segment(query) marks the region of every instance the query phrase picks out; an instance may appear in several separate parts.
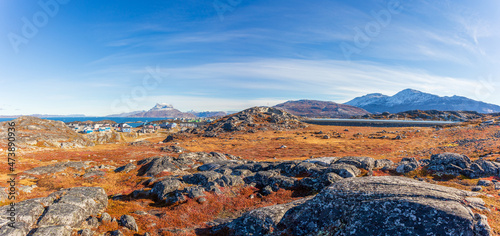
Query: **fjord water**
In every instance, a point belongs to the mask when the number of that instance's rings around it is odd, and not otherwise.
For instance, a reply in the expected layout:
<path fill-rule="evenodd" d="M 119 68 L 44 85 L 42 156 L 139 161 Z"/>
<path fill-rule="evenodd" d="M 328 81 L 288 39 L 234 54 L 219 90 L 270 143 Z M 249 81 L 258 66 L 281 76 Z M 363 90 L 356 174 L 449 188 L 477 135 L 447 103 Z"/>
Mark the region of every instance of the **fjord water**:
<path fill-rule="evenodd" d="M 42 119 L 54 120 L 58 121 L 62 121 L 66 123 L 68 122 L 79 121 L 93 121 L 93 122 L 105 120 L 109 120 L 114 121 L 118 123 L 127 123 L 131 125 L 133 127 L 138 126 L 143 123 L 145 122 L 149 122 L 153 121 L 162 120 L 173 119 L 171 118 L 161 118 L 141 117 L 43 117 Z M 13 120 L 16 118 L 0 118 L 0 122 Z"/>

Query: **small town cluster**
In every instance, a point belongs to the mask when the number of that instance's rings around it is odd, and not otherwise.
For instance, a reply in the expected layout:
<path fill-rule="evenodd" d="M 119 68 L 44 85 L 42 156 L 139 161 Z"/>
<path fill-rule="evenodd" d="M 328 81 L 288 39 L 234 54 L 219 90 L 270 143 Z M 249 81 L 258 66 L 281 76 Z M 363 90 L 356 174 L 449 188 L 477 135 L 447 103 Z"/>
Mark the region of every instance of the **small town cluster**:
<path fill-rule="evenodd" d="M 107 123 L 96 123 L 92 124 L 84 123 L 69 123 L 68 126 L 75 131 L 80 133 L 87 134 L 97 132 L 108 132 L 112 131 L 129 133 L 135 131 L 139 133 L 155 133 L 162 129 L 168 130 L 173 129 L 177 127 L 188 127 L 193 128 L 198 126 L 198 124 L 193 122 L 182 122 L 178 123 L 172 122 L 166 122 L 159 124 L 149 122 L 145 122 L 135 127 L 126 123 L 117 123 L 113 124 Z"/>

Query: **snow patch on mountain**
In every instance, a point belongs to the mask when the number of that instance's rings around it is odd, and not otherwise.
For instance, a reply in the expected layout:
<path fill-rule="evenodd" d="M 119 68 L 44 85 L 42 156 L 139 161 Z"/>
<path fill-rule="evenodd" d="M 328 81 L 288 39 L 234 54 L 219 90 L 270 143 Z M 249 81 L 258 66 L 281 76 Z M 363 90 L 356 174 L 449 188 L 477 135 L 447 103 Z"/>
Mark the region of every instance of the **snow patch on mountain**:
<path fill-rule="evenodd" d="M 373 94 L 368 94 L 361 97 L 358 97 L 344 104 L 354 106 L 359 107 L 373 103 L 373 100 L 376 99 L 385 99 L 389 97 L 389 96 L 381 94 L 382 93 L 371 93 Z"/>
<path fill-rule="evenodd" d="M 486 103 L 459 96 L 448 96 L 442 97 L 412 89 L 405 89 L 392 96 L 389 96 L 378 93 L 365 95 L 365 96 L 355 98 L 344 104 L 362 108 L 372 113 L 379 113 L 386 112 L 394 113 L 412 110 L 428 110 L 451 111 L 474 111 L 482 113 L 487 113 L 500 112 L 500 106 Z"/>
<path fill-rule="evenodd" d="M 173 105 L 166 103 L 157 103 L 154 107 L 149 110 L 152 111 L 163 111 L 172 110 L 174 109 Z"/>

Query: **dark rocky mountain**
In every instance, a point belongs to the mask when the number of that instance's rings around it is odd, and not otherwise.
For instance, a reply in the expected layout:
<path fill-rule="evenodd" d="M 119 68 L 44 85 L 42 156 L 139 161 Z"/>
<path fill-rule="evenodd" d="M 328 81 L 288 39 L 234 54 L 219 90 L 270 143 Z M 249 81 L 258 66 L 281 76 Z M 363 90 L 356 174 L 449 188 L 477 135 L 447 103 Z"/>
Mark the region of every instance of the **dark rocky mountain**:
<path fill-rule="evenodd" d="M 196 111 L 189 111 L 187 112 L 193 114 L 197 117 L 202 118 L 221 117 L 226 116 L 227 114 L 226 112 L 222 111 L 204 111 L 200 112 Z"/>
<path fill-rule="evenodd" d="M 387 112 L 394 113 L 412 110 L 428 110 L 451 111 L 475 111 L 481 113 L 487 113 L 500 112 L 500 106 L 477 101 L 461 96 L 447 96 L 443 97 L 411 89 L 406 89 L 401 91 L 393 96 L 389 96 L 378 93 L 370 94 L 356 98 L 344 104 L 362 108 L 372 113 L 378 113 Z"/>
<path fill-rule="evenodd" d="M 129 117 L 155 117 L 176 118 L 196 118 L 196 115 L 195 115 L 191 113 L 185 113 L 178 110 L 173 107 L 172 105 L 164 103 L 158 103 L 151 109 L 147 111 L 143 112 L 142 112 L 128 116 Z"/>
<path fill-rule="evenodd" d="M 337 118 L 348 118 L 354 116 L 360 116 L 365 115 L 370 113 L 364 109 L 353 106 L 346 105 L 328 101 L 306 100 L 299 100 L 297 101 L 288 101 L 284 103 L 279 104 L 273 107 L 282 109 L 292 114 L 297 116 L 308 117 L 314 117 Z"/>
<path fill-rule="evenodd" d="M 194 111 L 182 112 L 179 110 L 174 108 L 172 105 L 164 103 L 157 103 L 154 107 L 147 111 L 135 111 L 127 113 L 124 113 L 109 115 L 106 117 L 146 117 L 169 118 L 200 118 L 221 117 L 227 115 L 224 111 L 206 111 L 200 112 Z"/>

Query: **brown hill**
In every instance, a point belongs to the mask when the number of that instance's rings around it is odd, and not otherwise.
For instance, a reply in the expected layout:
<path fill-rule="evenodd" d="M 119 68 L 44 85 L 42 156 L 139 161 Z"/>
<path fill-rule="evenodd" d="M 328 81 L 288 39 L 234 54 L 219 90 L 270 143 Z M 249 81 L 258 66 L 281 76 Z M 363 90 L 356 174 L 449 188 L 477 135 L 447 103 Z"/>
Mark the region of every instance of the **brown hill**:
<path fill-rule="evenodd" d="M 234 114 L 228 115 L 211 123 L 204 126 L 192 129 L 188 129 L 168 136 L 163 142 L 168 142 L 183 137 L 190 134 L 195 134 L 207 137 L 216 137 L 222 133 L 230 133 L 237 132 L 254 133 L 259 130 L 261 131 L 268 130 L 291 130 L 306 127 L 306 125 L 300 121 L 298 117 L 280 109 L 272 107 L 253 107 Z"/>
<path fill-rule="evenodd" d="M 6 140 L 7 132 L 9 125 L 8 123 L 15 122 L 16 135 L 17 137 L 16 144 L 20 147 L 61 147 L 61 143 L 65 147 L 77 147 L 94 146 L 94 143 L 89 140 L 82 135 L 77 133 L 66 125 L 61 121 L 46 120 L 35 117 L 23 116 L 14 120 L 0 123 L 0 137 L 3 141 Z"/>
<path fill-rule="evenodd" d="M 364 109 L 348 105 L 340 104 L 333 102 L 328 101 L 306 100 L 299 100 L 297 101 L 288 101 L 284 103 L 279 104 L 274 107 L 282 109 L 294 115 L 304 117 L 327 118 L 348 118 L 354 116 L 360 116 L 364 115 L 371 114 Z"/>
<path fill-rule="evenodd" d="M 287 112 L 277 108 L 271 107 L 253 107 L 237 113 L 229 115 L 214 122 L 208 125 L 204 132 L 226 132 L 258 130 L 287 130 L 305 127 L 299 119 L 299 118 Z"/>

